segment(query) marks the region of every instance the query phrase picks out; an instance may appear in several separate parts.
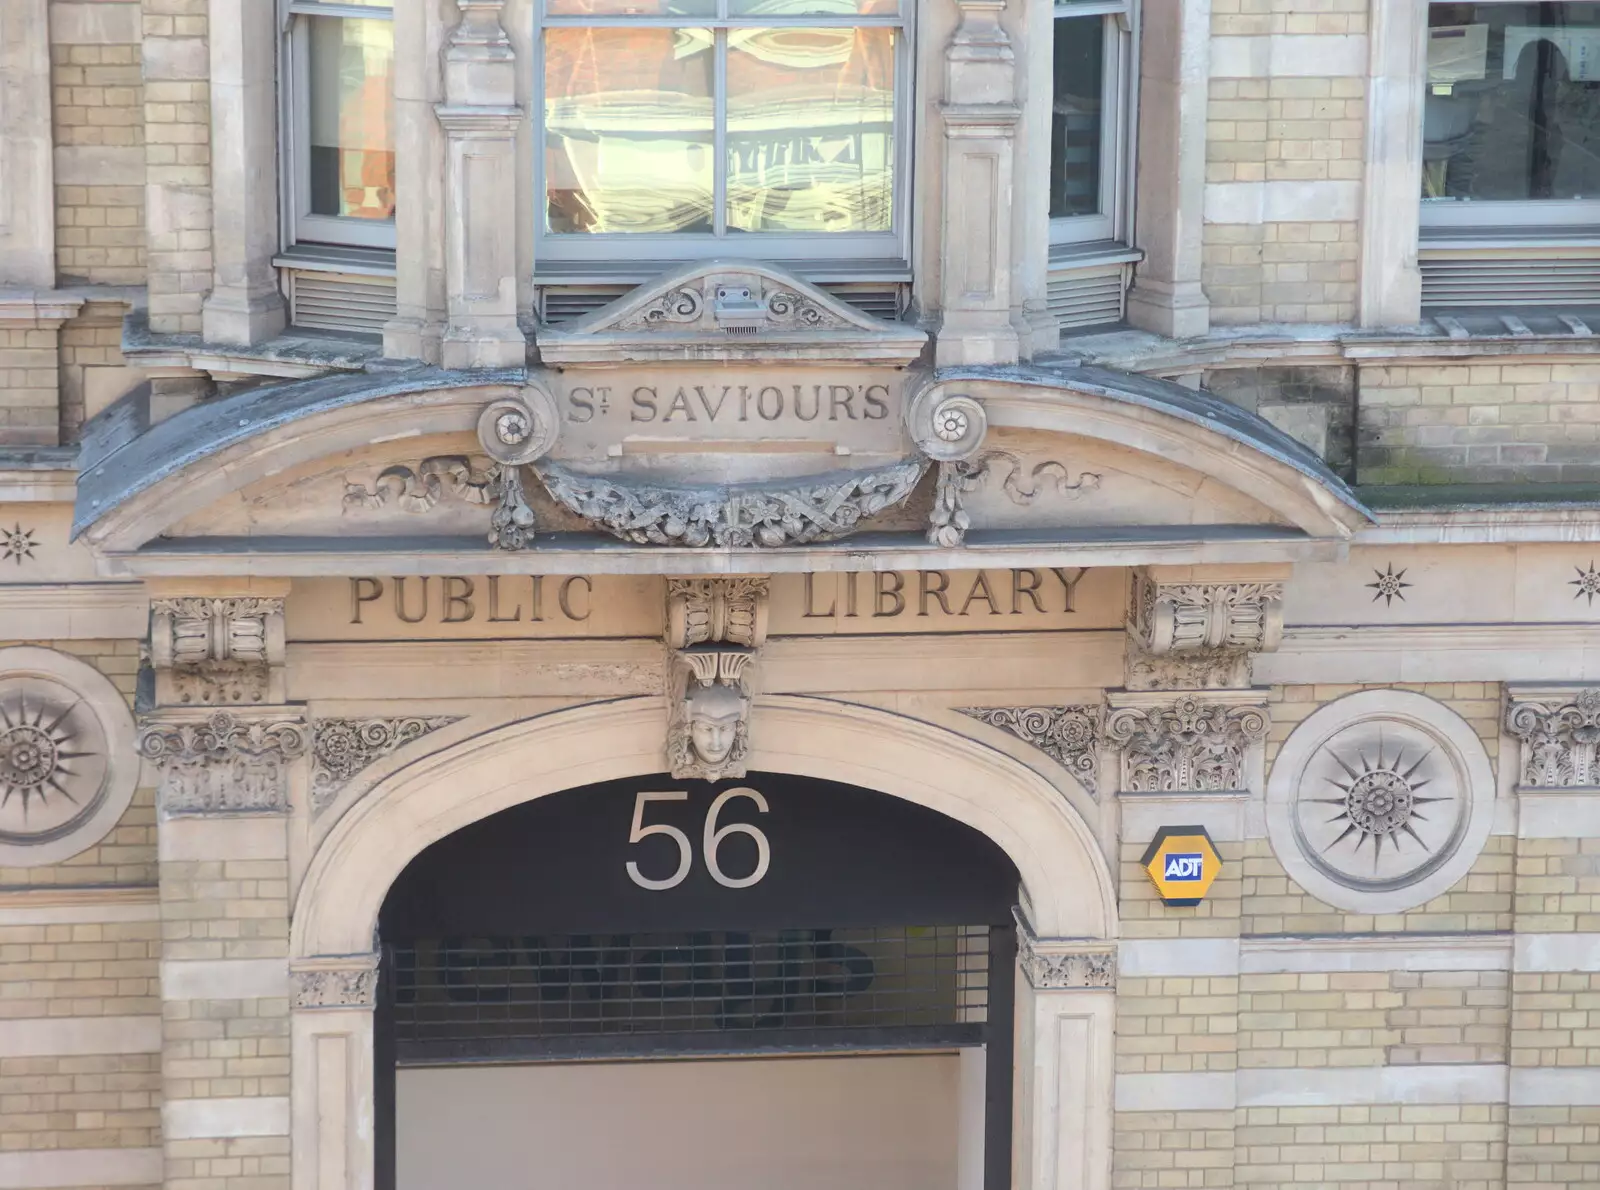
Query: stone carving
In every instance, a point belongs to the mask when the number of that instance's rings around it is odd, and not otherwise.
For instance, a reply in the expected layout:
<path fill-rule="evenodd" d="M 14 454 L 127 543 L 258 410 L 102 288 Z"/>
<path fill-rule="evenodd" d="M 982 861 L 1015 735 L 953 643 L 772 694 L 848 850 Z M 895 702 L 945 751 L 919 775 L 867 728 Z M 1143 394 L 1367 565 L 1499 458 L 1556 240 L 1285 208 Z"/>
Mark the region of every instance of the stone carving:
<path fill-rule="evenodd" d="M 1070 771 L 1089 793 L 1096 794 L 1098 767 L 1097 753 L 1103 718 L 1103 708 L 1097 705 L 1073 705 L 1006 707 L 970 707 L 956 708 L 963 714 L 1006 731 L 1040 749 Z"/>
<path fill-rule="evenodd" d="M 1521 741 L 1521 784 L 1537 788 L 1586 787 L 1600 786 L 1600 687 L 1586 687 L 1564 695 L 1561 691 L 1536 692 L 1547 696 L 1509 702 L 1506 717 L 1507 730 Z"/>
<path fill-rule="evenodd" d="M 412 717 L 353 719 L 319 719 L 312 726 L 312 777 L 311 792 L 313 812 L 319 814 L 330 805 L 347 782 L 374 761 L 438 729 L 460 720 L 461 716 Z"/>
<path fill-rule="evenodd" d="M 759 648 L 765 641 L 770 580 L 764 576 L 725 578 L 669 578 L 667 592 L 667 642 L 670 648 L 681 649 L 708 643 L 727 643 L 748 648 Z"/>
<path fill-rule="evenodd" d="M 1212 690 L 1245 688 L 1251 684 L 1250 654 L 1242 651 L 1206 650 L 1184 653 L 1151 654 L 1141 648 L 1136 639 L 1130 639 L 1126 660 L 1125 684 L 1129 690 Z"/>
<path fill-rule="evenodd" d="M 518 467 L 543 456 L 554 446 L 559 435 L 560 417 L 553 397 L 542 386 L 526 383 L 516 396 L 490 401 L 480 414 L 477 426 L 478 440 L 486 453 L 502 467 Z"/>
<path fill-rule="evenodd" d="M 749 649 L 704 647 L 678 652 L 670 678 L 674 688 L 669 694 L 671 711 L 668 728 L 667 757 L 672 777 L 711 780 L 745 775 L 749 749 L 748 723 L 751 701 L 747 672 L 755 654 Z"/>
<path fill-rule="evenodd" d="M 1243 767 L 1246 749 L 1265 738 L 1269 719 L 1263 706 L 1204 703 L 1187 695 L 1166 706 L 1125 706 L 1112 709 L 1106 720 L 1106 737 L 1122 749 L 1122 790 L 1131 793 L 1240 790 L 1245 787 Z"/>
<path fill-rule="evenodd" d="M 1405 603 L 1404 590 L 1410 588 L 1413 584 L 1402 581 L 1408 569 L 1404 568 L 1396 572 L 1391 561 L 1383 571 L 1374 569 L 1375 581 L 1364 585 L 1375 592 L 1371 602 L 1375 602 L 1380 598 L 1385 601 L 1386 606 L 1391 606 L 1396 597 Z"/>
<path fill-rule="evenodd" d="M 694 288 L 685 286 L 673 289 L 660 295 L 648 304 L 625 317 L 616 324 L 617 329 L 643 329 L 672 324 L 692 324 L 699 321 L 706 305 L 699 291 Z"/>
<path fill-rule="evenodd" d="M 216 813 L 281 813 L 288 809 L 287 766 L 308 750 L 305 724 L 284 712 L 266 718 L 242 718 L 229 711 L 216 711 L 205 717 L 155 721 L 145 726 L 139 735 L 138 752 L 160 768 L 159 799 L 163 813 L 170 816 Z"/>
<path fill-rule="evenodd" d="M 767 548 L 832 540 L 852 534 L 861 522 L 907 499 L 927 466 L 923 460 L 911 460 L 879 470 L 852 474 L 836 474 L 776 483 L 678 488 L 634 480 L 581 474 L 544 460 L 535 468 L 553 498 L 604 531 L 632 543 L 696 547 Z"/>
<path fill-rule="evenodd" d="M 380 471 L 370 487 L 363 482 L 347 480 L 343 503 L 345 510 L 393 507 L 408 513 L 426 513 L 447 497 L 475 505 L 489 505 L 498 497 L 498 468 L 491 463 L 458 455 L 427 457 L 415 466 L 396 464 Z"/>
<path fill-rule="evenodd" d="M 1473 727 L 1444 705 L 1416 692 L 1372 688 L 1334 700 L 1307 717 L 1281 746 L 1267 784 L 1266 823 L 1273 848 L 1289 875 L 1312 895 L 1339 908 L 1372 913 L 1400 912 L 1436 897 L 1464 877 L 1487 839 L 1494 818 L 1495 782 L 1482 741 Z"/>
<path fill-rule="evenodd" d="M 1578 578 L 1568 581 L 1568 585 L 1575 586 L 1574 600 L 1585 598 L 1588 606 L 1592 607 L 1596 597 L 1600 595 L 1600 569 L 1596 568 L 1595 562 L 1591 560 L 1587 569 L 1573 567 Z"/>
<path fill-rule="evenodd" d="M 1035 938 L 1025 929 L 1019 929 L 1017 934 L 1019 967 L 1031 987 L 1037 990 L 1096 989 L 1114 989 L 1116 985 L 1116 952 L 1112 949 L 1067 948 L 1072 944 L 1047 942 Z"/>
<path fill-rule="evenodd" d="M 0 838 L 10 842 L 45 842 L 70 832 L 92 813 L 104 794 L 109 761 L 106 733 L 84 699 L 66 684 L 41 675 L 19 674 L 0 677 Z"/>
<path fill-rule="evenodd" d="M 1135 571 L 1130 616 L 1132 629 L 1146 651 L 1156 654 L 1202 650 L 1273 651 L 1281 641 L 1283 582 L 1160 583 L 1143 571 Z"/>
<path fill-rule="evenodd" d="M 940 462 L 927 539 L 931 544 L 951 548 L 961 545 L 971 522 L 964 506 L 965 495 L 977 490 L 1000 462 L 1009 466 L 1001 485 L 1011 501 L 1020 506 L 1029 506 L 1041 495 L 1046 479 L 1056 495 L 1070 500 L 1097 489 L 1102 478 L 1098 473 L 1084 472 L 1073 482 L 1065 465 L 1053 460 L 1042 461 L 1030 468 L 1016 455 L 1002 451 L 990 451 L 969 459 Z"/>
<path fill-rule="evenodd" d="M 777 287 L 768 287 L 763 290 L 768 322 L 775 327 L 800 326 L 808 329 L 823 330 L 846 328 L 849 324 L 817 302 L 789 289 Z"/>
<path fill-rule="evenodd" d="M 163 704 L 208 705 L 251 704 L 282 699 L 278 671 L 286 655 L 282 598 L 236 597 L 183 597 L 151 601 L 151 660 L 157 674 L 157 700 Z"/>
<path fill-rule="evenodd" d="M 316 966 L 297 968 L 291 971 L 291 1007 L 297 1010 L 347 1008 L 370 1008 L 375 1005 L 378 976 L 377 956 L 362 956 L 365 961 L 355 966 Z"/>
<path fill-rule="evenodd" d="M 526 498 L 520 467 L 506 466 L 497 470 L 498 501 L 490 519 L 489 543 L 497 549 L 514 552 L 526 548 L 536 531 L 536 517 Z"/>
<path fill-rule="evenodd" d="M 24 530 L 19 523 L 15 523 L 11 531 L 0 529 L 0 561 L 13 560 L 19 567 L 24 560 L 32 560 L 38 543 L 35 539 L 33 530 Z"/>

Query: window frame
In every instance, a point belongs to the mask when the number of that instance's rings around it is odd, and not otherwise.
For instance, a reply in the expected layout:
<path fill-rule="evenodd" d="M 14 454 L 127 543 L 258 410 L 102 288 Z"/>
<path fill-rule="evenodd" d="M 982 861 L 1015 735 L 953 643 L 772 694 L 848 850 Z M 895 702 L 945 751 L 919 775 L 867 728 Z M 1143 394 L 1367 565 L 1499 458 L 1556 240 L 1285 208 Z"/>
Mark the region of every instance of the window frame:
<path fill-rule="evenodd" d="M 1491 246 L 1494 239 L 1510 244 L 1529 238 L 1548 239 L 1551 228 L 1591 231 L 1600 224 L 1600 199 L 1430 200 L 1421 196 L 1421 179 L 1425 164 L 1423 130 L 1418 128 L 1418 194 L 1420 239 L 1425 240 L 1448 239 L 1451 233 L 1474 232 L 1486 237 L 1483 246 Z M 1435 3 L 1448 3 L 1454 0 L 1427 0 L 1421 26 L 1424 40 L 1421 59 L 1419 118 L 1425 122 L 1430 83 L 1427 62 L 1427 44 L 1432 26 L 1429 20 Z M 1575 3 L 1595 0 L 1468 0 L 1480 6 L 1538 3 Z"/>
<path fill-rule="evenodd" d="M 309 22 L 321 18 L 393 20 L 394 7 L 346 3 L 335 0 L 280 0 L 280 160 L 284 166 L 279 172 L 283 242 L 294 247 L 343 249 L 363 248 L 393 251 L 396 247 L 396 222 L 311 214 Z"/>
<path fill-rule="evenodd" d="M 814 280 L 840 277 L 909 280 L 913 217 L 916 66 L 916 0 L 899 0 L 899 13 L 888 16 L 727 17 L 728 0 L 718 0 L 716 17 L 546 17 L 544 0 L 532 0 L 532 78 L 531 82 L 533 203 L 531 212 L 536 283 L 560 283 L 578 276 L 603 276 L 615 273 L 650 275 L 672 266 L 711 258 L 758 260 L 793 266 Z M 553 233 L 547 229 L 546 155 L 547 139 L 544 34 L 546 28 L 708 27 L 714 31 L 733 28 L 818 27 L 880 27 L 896 29 L 893 169 L 890 230 L 886 232 L 715 233 Z M 714 201 L 724 201 L 725 186 L 717 186 Z M 712 102 L 726 105 L 726 91 Z M 719 87 L 726 72 L 717 69 Z"/>
<path fill-rule="evenodd" d="M 1135 121 L 1136 46 L 1138 18 L 1137 0 L 1056 0 L 1051 13 L 1053 45 L 1054 22 L 1063 19 L 1085 19 L 1098 16 L 1102 21 L 1103 55 L 1100 185 L 1100 213 L 1049 218 L 1051 254 L 1081 245 L 1099 242 L 1128 243 L 1131 227 L 1131 196 L 1133 192 L 1132 138 Z M 1053 120 L 1054 78 L 1053 49 L 1048 97 L 1052 115 L 1050 154 L 1054 151 Z M 1046 186 L 1050 163 L 1047 156 Z"/>

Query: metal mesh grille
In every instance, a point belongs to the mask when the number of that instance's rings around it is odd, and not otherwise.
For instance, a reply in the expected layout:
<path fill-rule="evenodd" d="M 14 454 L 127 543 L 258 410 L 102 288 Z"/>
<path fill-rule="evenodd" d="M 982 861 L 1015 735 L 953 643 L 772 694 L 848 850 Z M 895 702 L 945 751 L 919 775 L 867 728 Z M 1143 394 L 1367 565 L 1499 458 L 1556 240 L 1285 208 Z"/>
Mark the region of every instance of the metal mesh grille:
<path fill-rule="evenodd" d="M 518 939 L 450 939 L 391 948 L 390 982 L 396 1040 L 401 1044 L 680 1035 L 742 1036 L 798 1031 L 810 1033 L 981 1025 L 987 1018 L 989 950 L 988 927 L 900 927 L 546 937 Z"/>

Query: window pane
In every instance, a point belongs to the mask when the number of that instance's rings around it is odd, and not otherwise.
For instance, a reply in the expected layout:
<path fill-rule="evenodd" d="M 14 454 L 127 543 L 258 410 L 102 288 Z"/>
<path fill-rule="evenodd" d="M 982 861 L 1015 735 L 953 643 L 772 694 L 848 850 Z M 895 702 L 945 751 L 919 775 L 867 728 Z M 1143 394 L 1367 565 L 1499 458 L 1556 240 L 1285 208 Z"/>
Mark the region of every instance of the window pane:
<path fill-rule="evenodd" d="M 660 17 L 664 16 L 711 17 L 716 16 L 716 0 L 546 0 L 545 11 L 550 16 L 573 17 L 603 16 L 608 17 Z"/>
<path fill-rule="evenodd" d="M 553 233 L 652 233 L 713 231 L 714 157 L 713 103 L 714 44 L 712 31 L 703 28 L 557 29 L 545 31 L 545 96 L 547 221 Z"/>
<path fill-rule="evenodd" d="M 891 230 L 893 197 L 895 29 L 885 28 L 729 29 L 727 71 L 727 230 L 750 232 L 879 232 Z"/>
<path fill-rule="evenodd" d="M 391 122 L 393 95 L 393 24 L 387 20 L 309 17 L 309 71 L 310 213 L 386 221 L 394 216 L 394 152 Z"/>
<path fill-rule="evenodd" d="M 1050 189 L 1050 217 L 1055 218 L 1100 214 L 1103 125 L 1104 37 L 1103 16 L 1055 19 L 1054 24 L 1054 70 Z"/>
<path fill-rule="evenodd" d="M 831 16 L 850 17 L 861 15 L 892 16 L 899 12 L 897 0 L 729 0 L 728 15 L 734 17 L 766 16 L 771 17 Z"/>
<path fill-rule="evenodd" d="M 1567 200 L 1600 197 L 1600 3 L 1434 3 L 1429 10 L 1428 75 L 1424 114 L 1424 162 L 1422 192 L 1423 200 Z"/>

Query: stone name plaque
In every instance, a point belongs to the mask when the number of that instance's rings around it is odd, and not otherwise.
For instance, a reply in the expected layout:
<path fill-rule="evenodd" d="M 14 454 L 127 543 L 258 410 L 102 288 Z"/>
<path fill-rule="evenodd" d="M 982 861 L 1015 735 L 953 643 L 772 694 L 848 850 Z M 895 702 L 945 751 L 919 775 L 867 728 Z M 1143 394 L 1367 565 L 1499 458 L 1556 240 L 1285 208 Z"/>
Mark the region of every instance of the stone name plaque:
<path fill-rule="evenodd" d="M 555 457 L 591 459 L 697 451 L 799 453 L 848 458 L 851 454 L 896 455 L 909 452 L 902 421 L 905 373 L 884 369 L 820 368 L 731 368 L 708 365 L 704 367 L 580 370 L 550 377 L 561 424 Z"/>
<path fill-rule="evenodd" d="M 664 627 L 666 580 L 651 576 L 412 576 L 296 580 L 286 603 L 287 636 L 292 641 L 661 637 Z M 780 575 L 771 578 L 769 634 L 779 636 L 1045 631 L 1114 628 L 1121 624 L 1124 595 L 1122 570 L 1053 567 L 965 571 L 926 570 Z"/>

